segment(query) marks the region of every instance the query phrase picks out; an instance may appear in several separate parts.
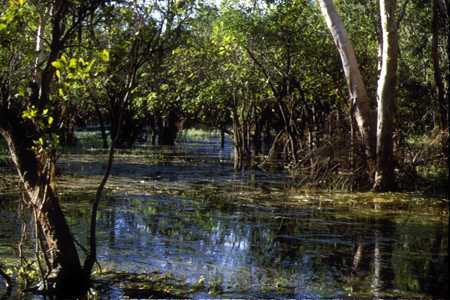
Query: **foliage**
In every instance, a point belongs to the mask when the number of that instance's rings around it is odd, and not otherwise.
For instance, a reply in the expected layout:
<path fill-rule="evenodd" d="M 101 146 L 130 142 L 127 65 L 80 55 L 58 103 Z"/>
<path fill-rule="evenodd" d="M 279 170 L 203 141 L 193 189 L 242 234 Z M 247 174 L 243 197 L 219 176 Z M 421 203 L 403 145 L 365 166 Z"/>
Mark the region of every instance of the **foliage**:
<path fill-rule="evenodd" d="M 8 149 L 30 200 L 42 202 L 29 203 L 33 209 L 42 209 L 45 203 L 58 204 L 56 188 L 56 161 L 65 148 L 78 138 L 80 147 L 100 147 L 100 135 L 105 147 L 132 148 L 137 142 L 162 141 L 172 145 L 179 133 L 179 142 L 188 139 L 202 140 L 225 135 L 233 139 L 235 168 L 255 167 L 268 170 L 272 167 L 287 169 L 293 178 L 305 187 L 338 190 L 364 189 L 368 185 L 361 179 L 367 167 L 354 118 L 354 108 L 349 99 L 337 52 L 315 1 L 289 0 L 223 1 L 219 3 L 196 0 L 109 1 L 29 0 L 0 1 L 0 134 L 4 139 L 0 142 L 1 166 L 10 165 L 3 154 Z M 401 0 L 398 7 L 399 45 L 400 49 L 395 119 L 395 172 L 399 188 L 441 194 L 448 193 L 448 125 L 438 121 L 439 115 L 448 114 L 448 104 L 441 103 L 437 73 L 441 73 L 447 103 L 449 86 L 448 12 L 442 10 L 436 14 L 432 3 L 416 0 Z M 350 36 L 374 107 L 379 66 L 380 28 L 378 0 L 334 0 Z M 88 126 L 99 127 L 100 134 L 79 134 Z M 221 281 L 210 282 L 211 293 L 220 293 Z M 160 153 L 160 160 L 169 161 L 173 153 Z M 54 200 L 47 202 L 47 191 L 54 192 Z M 138 151 L 125 150 L 121 153 L 143 154 Z M 31 269 L 22 269 L 21 273 L 32 273 Z M 210 135 L 194 128 L 215 133 Z M 59 220 L 65 220 L 62 210 Z"/>

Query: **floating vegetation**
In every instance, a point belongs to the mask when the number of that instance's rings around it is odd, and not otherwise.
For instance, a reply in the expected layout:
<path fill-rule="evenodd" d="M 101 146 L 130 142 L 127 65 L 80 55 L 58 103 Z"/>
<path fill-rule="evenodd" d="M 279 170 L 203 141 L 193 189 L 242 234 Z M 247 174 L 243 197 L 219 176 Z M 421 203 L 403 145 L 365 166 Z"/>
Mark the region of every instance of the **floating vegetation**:
<path fill-rule="evenodd" d="M 168 273 L 155 272 L 157 271 L 141 274 L 123 272 L 105 271 L 94 275 L 94 288 L 98 290 L 104 290 L 108 291 L 115 288 L 119 288 L 123 293 L 122 297 L 136 298 L 140 299 L 145 298 L 170 298 L 174 299 L 181 298 L 186 298 L 190 296 L 190 290 L 192 289 L 188 284 Z"/>

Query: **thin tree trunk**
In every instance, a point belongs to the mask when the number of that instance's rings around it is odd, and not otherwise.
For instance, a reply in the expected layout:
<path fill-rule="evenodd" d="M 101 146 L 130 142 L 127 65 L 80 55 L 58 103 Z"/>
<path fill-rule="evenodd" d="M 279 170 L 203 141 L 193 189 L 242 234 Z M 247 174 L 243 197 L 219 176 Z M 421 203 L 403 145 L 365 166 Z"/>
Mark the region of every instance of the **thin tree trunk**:
<path fill-rule="evenodd" d="M 103 177 L 98 187 L 96 192 L 96 196 L 91 210 L 91 216 L 89 236 L 89 253 L 85 260 L 84 267 L 85 277 L 89 278 L 94 265 L 97 260 L 96 235 L 97 213 L 100 202 L 103 192 L 105 186 L 107 182 L 110 175 L 113 163 L 115 150 L 114 146 L 115 140 L 113 140 L 110 147 L 109 152 L 108 160 L 105 172 Z"/>
<path fill-rule="evenodd" d="M 42 46 L 42 36 L 44 29 L 44 24 L 43 19 L 45 19 L 41 16 L 39 16 L 39 21 L 36 36 L 36 44 L 35 48 L 36 56 L 33 69 L 33 81 L 36 83 L 38 80 L 38 75 L 40 59 Z"/>
<path fill-rule="evenodd" d="M 114 158 L 114 154 L 117 142 L 122 132 L 122 127 L 121 127 L 125 111 L 124 108 L 127 107 L 133 85 L 134 85 L 135 75 L 131 75 L 128 79 L 127 90 L 123 98 L 120 102 L 117 123 L 118 125 L 116 129 L 115 136 L 112 136 L 107 165 L 104 175 L 96 191 L 96 196 L 91 209 L 91 218 L 89 232 L 89 252 L 85 260 L 83 268 L 84 276 L 86 282 L 89 282 L 93 266 L 97 260 L 97 241 L 96 237 L 97 215 L 104 188 L 110 176 Z"/>
<path fill-rule="evenodd" d="M 102 135 L 103 147 L 104 149 L 108 148 L 108 142 L 107 137 L 106 130 L 103 117 L 100 110 L 99 106 L 96 103 L 95 105 L 95 109 L 99 123 L 100 123 L 101 135 Z"/>
<path fill-rule="evenodd" d="M 449 111 L 448 106 L 450 102 L 450 72 L 447 72 L 447 91 L 446 95 L 447 113 L 447 129 L 449 126 Z M 440 6 L 444 7 L 443 11 L 447 14 L 446 15 L 447 26 L 450 22 L 450 0 L 441 0 L 442 5 Z M 450 69 L 450 38 L 447 38 L 447 68 Z M 449 165 L 450 168 L 450 160 L 447 160 Z"/>
<path fill-rule="evenodd" d="M 431 50 L 434 73 L 434 77 L 438 110 L 438 122 L 439 128 L 443 129 L 447 129 L 447 110 L 445 100 L 445 89 L 442 77 L 440 64 L 439 41 L 439 32 L 441 27 L 440 25 L 444 26 L 444 20 L 440 18 L 441 13 L 439 4 L 439 0 L 433 0 L 432 30 L 432 46 Z"/>
<path fill-rule="evenodd" d="M 312 125 L 310 124 L 309 123 L 308 134 L 308 144 L 310 159 L 309 159 L 311 175 L 314 173 L 314 163 L 315 155 L 313 155 L 314 149 L 314 141 L 312 129 Z"/>
<path fill-rule="evenodd" d="M 234 170 L 238 170 L 242 169 L 243 165 L 242 163 L 243 157 L 243 152 L 242 148 L 243 148 L 241 136 L 242 136 L 239 123 L 237 111 L 235 107 L 234 107 L 232 112 L 233 120 L 233 128 L 234 150 Z"/>
<path fill-rule="evenodd" d="M 382 66 L 380 76 L 378 81 L 377 96 L 378 107 L 377 120 L 377 148 L 376 150 L 377 160 L 375 180 L 373 188 L 377 191 L 387 191 L 391 190 L 395 187 L 394 170 L 393 143 L 394 116 L 395 110 L 395 104 L 397 60 L 397 36 L 396 13 L 397 0 L 380 0 L 380 11 L 382 27 L 383 46 L 382 59 Z"/>
<path fill-rule="evenodd" d="M 223 127 L 221 127 L 220 132 L 220 145 L 221 149 L 224 149 L 225 145 L 225 131 Z"/>
<path fill-rule="evenodd" d="M 353 116 L 353 112 L 351 112 L 350 115 L 350 121 L 349 119 L 350 127 L 350 169 L 352 173 L 352 178 L 354 179 L 357 177 L 355 176 L 356 170 L 356 144 L 355 131 L 355 127 L 354 125 L 355 121 Z M 353 190 L 354 183 L 353 185 L 352 183 L 351 189 Z"/>
<path fill-rule="evenodd" d="M 260 120 L 256 120 L 255 122 L 253 138 L 252 137 L 252 141 L 253 155 L 259 155 L 261 152 L 261 137 L 262 125 L 262 121 Z"/>
<path fill-rule="evenodd" d="M 279 132 L 275 137 L 270 148 L 266 159 L 263 163 L 271 166 L 280 165 L 281 165 L 281 156 L 288 137 L 286 131 L 283 129 L 279 131 Z"/>
<path fill-rule="evenodd" d="M 156 145 L 157 133 L 157 126 L 155 118 L 155 116 L 151 116 L 150 121 L 150 125 L 152 133 L 151 134 L 151 143 L 153 146 Z"/>

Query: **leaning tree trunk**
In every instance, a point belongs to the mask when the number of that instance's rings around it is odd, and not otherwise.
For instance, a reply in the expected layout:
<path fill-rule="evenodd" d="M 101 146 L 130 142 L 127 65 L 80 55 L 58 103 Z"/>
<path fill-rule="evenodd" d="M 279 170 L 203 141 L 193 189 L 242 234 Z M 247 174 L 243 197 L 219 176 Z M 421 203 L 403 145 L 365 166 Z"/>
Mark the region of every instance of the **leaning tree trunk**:
<path fill-rule="evenodd" d="M 59 204 L 57 196 L 51 184 L 53 180 L 52 176 L 53 162 L 43 155 L 38 156 L 32 149 L 30 134 L 31 127 L 23 125 L 18 117 L 10 116 L 16 120 L 9 122 L 4 120 L 0 127 L 0 133 L 6 142 L 24 188 L 27 203 L 31 208 L 36 219 L 38 229 L 42 234 L 44 245 L 47 251 L 43 253 L 48 263 L 49 280 L 51 284 L 49 287 L 56 295 L 63 296 L 79 295 L 86 291 L 87 282 L 82 278 L 85 278 L 71 232 Z M 7 115 L 2 114 L 2 118 Z"/>
<path fill-rule="evenodd" d="M 381 71 L 378 83 L 377 94 L 378 107 L 377 120 L 377 142 L 376 155 L 377 159 L 375 179 L 373 188 L 377 191 L 386 191 L 391 190 L 395 187 L 394 172 L 393 139 L 396 81 L 397 61 L 397 38 L 396 11 L 396 0 L 380 0 L 380 12 L 382 27 L 382 62 Z"/>
<path fill-rule="evenodd" d="M 355 117 L 362 139 L 368 161 L 370 174 L 375 164 L 376 142 L 375 128 L 373 129 L 370 106 L 370 101 L 366 91 L 366 87 L 359 69 L 354 49 L 341 20 L 332 1 L 333 0 L 317 0 L 320 5 L 321 11 L 326 21 L 328 27 L 332 35 L 340 55 L 350 95 L 354 109 Z"/>

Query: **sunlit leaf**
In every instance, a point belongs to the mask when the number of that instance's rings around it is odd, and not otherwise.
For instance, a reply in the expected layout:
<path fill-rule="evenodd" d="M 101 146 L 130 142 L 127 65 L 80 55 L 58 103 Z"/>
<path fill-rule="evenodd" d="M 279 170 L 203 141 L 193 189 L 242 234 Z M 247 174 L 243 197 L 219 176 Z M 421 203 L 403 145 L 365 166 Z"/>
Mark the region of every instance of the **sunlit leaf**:
<path fill-rule="evenodd" d="M 100 57 L 104 62 L 108 62 L 109 60 L 109 51 L 106 49 L 102 50 L 100 53 Z"/>
<path fill-rule="evenodd" d="M 53 61 L 51 64 L 54 68 L 59 69 L 63 68 L 62 67 L 62 66 L 61 62 L 57 61 Z"/>

